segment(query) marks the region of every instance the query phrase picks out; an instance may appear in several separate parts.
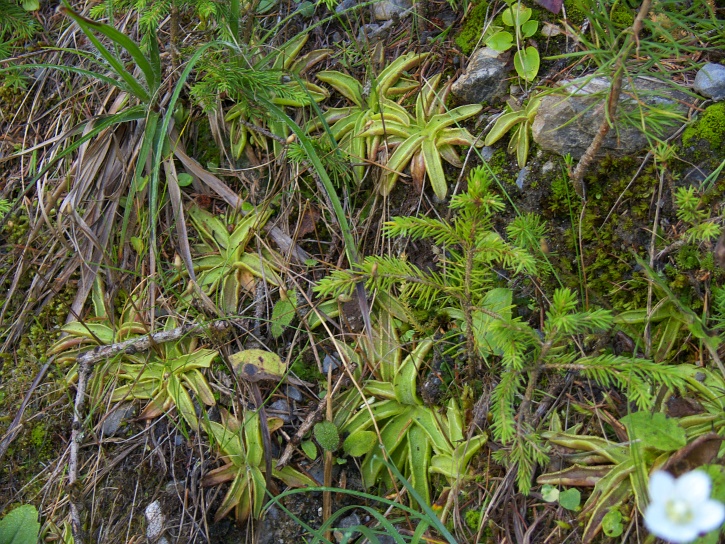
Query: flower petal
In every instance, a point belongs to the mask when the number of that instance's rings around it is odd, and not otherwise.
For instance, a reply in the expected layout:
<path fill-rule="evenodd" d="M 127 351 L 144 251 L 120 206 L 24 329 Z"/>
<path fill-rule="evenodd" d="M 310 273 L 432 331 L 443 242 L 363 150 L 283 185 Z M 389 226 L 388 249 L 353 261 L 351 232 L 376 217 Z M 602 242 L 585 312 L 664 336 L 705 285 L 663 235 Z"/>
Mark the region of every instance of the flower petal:
<path fill-rule="evenodd" d="M 701 532 L 709 532 L 721 525 L 725 519 L 725 506 L 720 502 L 713 500 L 708 500 L 699 505 L 696 511 L 696 517 L 693 523 L 696 524 Z"/>
<path fill-rule="evenodd" d="M 670 542 L 678 544 L 684 544 L 695 540 L 699 534 L 700 529 L 692 523 L 686 524 L 681 524 L 673 523 L 666 514 L 664 502 L 656 502 L 649 505 L 645 511 L 644 516 L 645 527 L 654 535 Z"/>
<path fill-rule="evenodd" d="M 650 499 L 653 503 L 668 500 L 674 495 L 676 482 L 674 477 L 665 471 L 657 471 L 651 474 L 649 484 L 649 489 Z"/>
<path fill-rule="evenodd" d="M 694 506 L 699 503 L 709 500 L 711 489 L 711 481 L 708 475 L 704 471 L 696 470 L 685 474 L 676 480 L 675 485 L 675 497 L 688 501 Z"/>

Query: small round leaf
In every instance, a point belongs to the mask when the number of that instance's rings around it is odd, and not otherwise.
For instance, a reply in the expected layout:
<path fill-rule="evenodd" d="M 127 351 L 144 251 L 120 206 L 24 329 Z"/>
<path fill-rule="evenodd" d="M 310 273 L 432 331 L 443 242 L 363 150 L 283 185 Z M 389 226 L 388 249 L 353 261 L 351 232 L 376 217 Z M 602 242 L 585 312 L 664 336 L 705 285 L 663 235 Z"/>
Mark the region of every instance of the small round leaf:
<path fill-rule="evenodd" d="M 314 428 L 314 436 L 320 446 L 327 451 L 333 451 L 338 448 L 340 440 L 339 434 L 336 426 L 332 422 L 324 421 L 323 422 L 317 423 Z"/>
<path fill-rule="evenodd" d="M 309 440 L 301 442 L 301 447 L 306 456 L 312 460 L 316 460 L 318 455 L 317 448 L 313 441 Z"/>
<path fill-rule="evenodd" d="M 570 488 L 560 493 L 559 498 L 559 502 L 562 507 L 568 510 L 574 511 L 578 509 L 580 505 L 581 499 L 581 495 L 579 490 L 575 488 Z"/>
<path fill-rule="evenodd" d="M 622 513 L 617 509 L 612 509 L 602 518 L 602 528 L 606 536 L 611 538 L 615 538 L 622 535 L 624 527 L 622 522 L 623 518 Z"/>

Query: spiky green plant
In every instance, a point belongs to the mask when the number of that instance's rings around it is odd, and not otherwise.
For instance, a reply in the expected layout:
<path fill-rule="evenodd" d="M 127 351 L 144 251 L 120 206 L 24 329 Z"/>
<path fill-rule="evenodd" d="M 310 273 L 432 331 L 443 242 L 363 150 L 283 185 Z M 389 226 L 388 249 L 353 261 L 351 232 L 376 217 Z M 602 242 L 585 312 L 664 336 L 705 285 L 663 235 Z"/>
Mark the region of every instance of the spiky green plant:
<path fill-rule="evenodd" d="M 628 391 L 632 402 L 642 409 L 651 408 L 656 394 L 652 387 L 655 383 L 670 388 L 681 388 L 685 384 L 681 375 L 675 368 L 657 364 L 649 360 L 597 352 L 586 354 L 575 348 L 572 339 L 601 333 L 612 327 L 614 318 L 610 311 L 602 309 L 579 310 L 576 295 L 569 289 L 558 289 L 553 294 L 541 328 L 533 326 L 515 313 L 513 289 L 500 285 L 495 268 L 502 269 L 513 275 L 536 272 L 536 260 L 526 251 L 504 240 L 492 228 L 493 215 L 503 210 L 503 201 L 491 190 L 492 177 L 481 167 L 469 175 L 467 192 L 451 198 L 451 207 L 458 212 L 452 222 L 428 218 L 396 217 L 385 225 L 385 233 L 392 235 L 431 240 L 443 249 L 437 271 L 423 271 L 402 257 L 368 257 L 356 271 L 337 271 L 317 285 L 318 292 L 328 295 L 352 292 L 355 284 L 364 279 L 369 290 L 385 294 L 395 292 L 408 306 L 427 309 L 436 308 L 451 319 L 466 334 L 469 365 L 482 364 L 496 381 L 490 396 L 491 431 L 493 438 L 503 446 L 494 457 L 504 465 L 517 467 L 516 478 L 519 489 L 528 494 L 536 466 L 546 462 L 548 447 L 538 432 L 539 421 L 531 408 L 536 404 L 541 383 L 546 377 L 573 370 L 604 387 L 617 387 Z M 526 233 L 514 232 L 519 241 L 530 238 Z M 539 223 L 528 220 L 519 225 L 538 227 Z"/>

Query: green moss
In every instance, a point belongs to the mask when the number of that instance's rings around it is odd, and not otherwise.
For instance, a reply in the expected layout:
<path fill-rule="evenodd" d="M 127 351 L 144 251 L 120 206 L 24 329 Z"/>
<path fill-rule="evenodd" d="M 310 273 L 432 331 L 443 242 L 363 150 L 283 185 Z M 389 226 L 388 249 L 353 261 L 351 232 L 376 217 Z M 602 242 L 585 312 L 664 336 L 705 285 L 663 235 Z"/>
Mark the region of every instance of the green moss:
<path fill-rule="evenodd" d="M 691 244 L 687 244 L 679 248 L 681 249 L 677 252 L 676 259 L 677 265 L 682 269 L 688 270 L 699 269 L 700 265 L 699 253 L 698 248 Z"/>
<path fill-rule="evenodd" d="M 725 101 L 708 106 L 698 119 L 685 130 L 682 137 L 682 142 L 684 147 L 696 146 L 700 141 L 704 141 L 708 143 L 711 150 L 716 151 L 721 151 L 725 138 Z"/>
<path fill-rule="evenodd" d="M 467 527 L 473 531 L 477 531 L 481 520 L 481 512 L 478 510 L 470 509 L 466 511 L 464 516 Z"/>
<path fill-rule="evenodd" d="M 612 8 L 610 12 L 610 18 L 615 27 L 623 30 L 632 26 L 635 18 L 633 10 L 620 3 L 616 3 Z"/>
<path fill-rule="evenodd" d="M 471 53 L 481 37 L 486 20 L 488 4 L 485 0 L 481 0 L 476 3 L 467 16 L 462 28 L 454 40 L 463 53 L 467 55 Z"/>
<path fill-rule="evenodd" d="M 581 0 L 564 0 L 564 10 L 565 8 L 568 23 L 577 26 L 581 25 L 587 17 L 587 14 L 582 4 Z"/>

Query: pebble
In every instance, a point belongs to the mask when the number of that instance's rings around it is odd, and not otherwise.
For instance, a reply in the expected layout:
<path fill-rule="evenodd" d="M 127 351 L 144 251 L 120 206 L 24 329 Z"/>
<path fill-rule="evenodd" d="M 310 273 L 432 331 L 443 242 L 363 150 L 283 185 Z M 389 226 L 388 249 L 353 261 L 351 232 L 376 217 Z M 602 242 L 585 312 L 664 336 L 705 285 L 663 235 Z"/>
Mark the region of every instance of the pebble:
<path fill-rule="evenodd" d="M 715 101 L 720 101 L 725 100 L 725 66 L 713 63 L 708 63 L 699 70 L 694 81 L 693 89 L 700 94 L 706 97 L 711 98 Z"/>
<path fill-rule="evenodd" d="M 162 511 L 160 502 L 157 500 L 148 505 L 145 510 L 145 515 L 147 522 L 146 537 L 152 542 L 158 541 L 164 530 L 165 519 Z"/>

